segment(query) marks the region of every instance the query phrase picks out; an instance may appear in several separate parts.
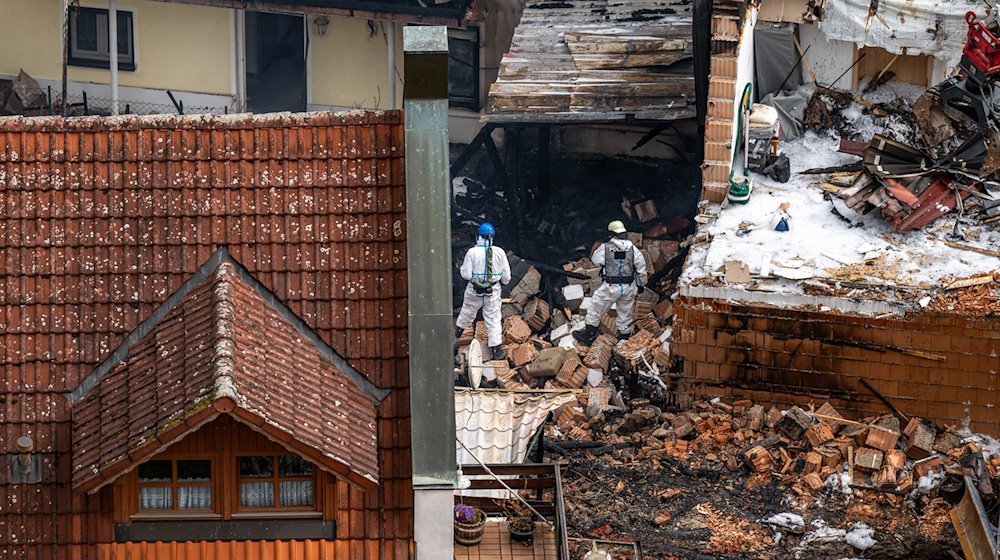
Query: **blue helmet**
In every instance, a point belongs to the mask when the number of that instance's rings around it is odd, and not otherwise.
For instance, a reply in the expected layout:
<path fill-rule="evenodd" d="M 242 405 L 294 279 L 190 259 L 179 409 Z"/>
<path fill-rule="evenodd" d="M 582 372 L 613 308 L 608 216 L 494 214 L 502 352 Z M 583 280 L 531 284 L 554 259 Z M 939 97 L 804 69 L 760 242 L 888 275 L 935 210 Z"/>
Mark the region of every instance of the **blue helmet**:
<path fill-rule="evenodd" d="M 480 226 L 478 230 L 478 235 L 481 237 L 495 237 L 495 229 L 493 225 L 488 222 L 483 222 Z"/>

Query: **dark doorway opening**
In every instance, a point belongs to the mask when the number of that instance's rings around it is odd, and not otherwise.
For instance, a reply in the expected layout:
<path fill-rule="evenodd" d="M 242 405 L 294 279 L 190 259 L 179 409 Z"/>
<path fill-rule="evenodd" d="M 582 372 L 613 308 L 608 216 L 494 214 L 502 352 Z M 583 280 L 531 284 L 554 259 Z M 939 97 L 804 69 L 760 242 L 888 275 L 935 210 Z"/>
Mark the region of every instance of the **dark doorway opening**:
<path fill-rule="evenodd" d="M 246 16 L 246 71 L 247 105 L 248 110 L 255 113 L 286 111 L 306 111 L 306 76 L 304 23 L 302 15 L 293 15 L 247 11 Z"/>

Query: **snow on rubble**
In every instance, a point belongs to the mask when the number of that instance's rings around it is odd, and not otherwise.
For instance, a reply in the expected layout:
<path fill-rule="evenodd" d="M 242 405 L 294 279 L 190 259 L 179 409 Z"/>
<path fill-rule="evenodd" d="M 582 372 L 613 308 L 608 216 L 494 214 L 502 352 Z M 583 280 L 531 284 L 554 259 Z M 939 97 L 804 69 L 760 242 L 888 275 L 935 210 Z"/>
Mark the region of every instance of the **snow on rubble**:
<path fill-rule="evenodd" d="M 791 159 L 792 179 L 783 184 L 761 175 L 751 174 L 755 189 L 746 205 L 701 203 L 699 220 L 702 224 L 680 284 L 709 285 L 725 280 L 724 272 L 727 262 L 744 263 L 749 270 L 749 281 L 729 284 L 773 294 L 804 294 L 823 284 L 838 288 L 849 281 L 895 290 L 884 294 L 898 303 L 917 305 L 926 292 L 947 283 L 951 279 L 991 273 L 997 269 L 997 259 L 945 245 L 956 221 L 956 213 L 948 214 L 920 230 L 905 232 L 894 231 L 875 211 L 867 215 L 857 214 L 823 192 L 821 176 L 802 174 L 807 169 L 841 166 L 858 160 L 856 156 L 837 152 L 838 138 L 810 131 L 793 141 L 782 143 L 782 150 Z M 963 224 L 967 243 L 983 247 L 994 247 L 1000 244 L 1000 233 L 991 228 L 972 229 Z M 771 224 L 782 203 L 788 203 L 789 231 L 777 232 Z M 867 121 L 864 130 L 870 133 L 873 125 Z"/>

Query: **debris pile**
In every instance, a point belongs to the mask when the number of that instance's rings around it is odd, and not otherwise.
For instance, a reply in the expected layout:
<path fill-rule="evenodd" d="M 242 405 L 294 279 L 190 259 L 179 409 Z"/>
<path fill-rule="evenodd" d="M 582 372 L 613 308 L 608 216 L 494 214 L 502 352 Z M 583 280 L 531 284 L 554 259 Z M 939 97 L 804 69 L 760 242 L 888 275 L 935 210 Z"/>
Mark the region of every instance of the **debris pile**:
<path fill-rule="evenodd" d="M 689 410 L 670 412 L 637 399 L 630 410 L 612 404 L 578 407 L 569 404 L 559 411 L 545 443 L 549 460 L 569 462 L 566 488 L 568 519 L 578 535 L 640 541 L 646 553 L 658 557 L 702 558 L 744 552 L 767 559 L 779 550 L 797 550 L 837 542 L 839 558 L 871 548 L 865 556 L 885 558 L 932 558 L 917 550 L 958 549 L 958 541 L 948 522 L 948 510 L 963 497 L 965 476 L 970 478 L 988 508 L 1000 503 L 993 486 L 1000 481 L 1000 458 L 977 437 L 919 419 L 887 414 L 855 421 L 843 418 L 829 403 L 807 409 L 794 407 L 784 411 L 743 400 L 728 403 L 718 400 L 695 402 Z M 580 400 L 607 402 L 595 387 Z M 601 507 L 623 498 L 628 507 Z M 740 537 L 754 536 L 752 548 Z M 800 557 L 828 557 L 806 553 Z"/>
<path fill-rule="evenodd" d="M 22 69 L 14 80 L 0 80 L 0 115 L 27 115 L 31 116 L 44 114 L 47 112 L 48 102 L 47 96 L 36 81 Z"/>
<path fill-rule="evenodd" d="M 892 118 L 885 131 L 874 135 L 869 142 L 841 142 L 841 151 L 861 156 L 863 168 L 848 166 L 859 171 L 847 187 L 836 193 L 851 210 L 865 214 L 877 208 L 891 227 L 900 231 L 920 229 L 946 213 L 957 210 L 961 216 L 979 214 L 986 220 L 1000 216 L 1000 147 L 998 135 L 1000 116 L 995 107 L 993 83 L 1000 68 L 1000 56 L 990 45 L 997 45 L 996 21 L 980 22 L 974 16 L 967 18 L 968 36 L 958 74 L 928 89 L 911 106 L 897 98 L 888 103 L 871 103 L 852 93 L 821 88 L 816 90 L 805 112 L 805 126 L 818 130 L 836 130 L 845 135 L 850 127 L 845 116 L 853 102 L 864 104 L 866 113 Z M 873 80 L 866 91 L 879 85 Z M 959 237 L 957 221 L 954 236 Z"/>

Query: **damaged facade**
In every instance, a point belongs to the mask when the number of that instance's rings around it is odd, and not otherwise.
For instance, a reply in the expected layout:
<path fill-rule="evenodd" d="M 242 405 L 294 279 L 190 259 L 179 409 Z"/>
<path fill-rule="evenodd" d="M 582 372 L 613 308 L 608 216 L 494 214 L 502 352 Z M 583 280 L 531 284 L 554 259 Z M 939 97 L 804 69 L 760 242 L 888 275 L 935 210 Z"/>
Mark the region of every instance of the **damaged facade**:
<path fill-rule="evenodd" d="M 873 14 L 844 2 L 828 2 L 821 10 L 811 3 L 767 2 L 741 10 L 738 5 L 716 2 L 709 108 L 706 130 L 705 197 L 717 203 L 726 199 L 732 164 L 742 164 L 738 132 L 740 95 L 746 83 L 760 84 L 762 52 L 754 32 L 772 26 L 785 27 L 791 64 L 805 67 L 798 110 L 805 120 L 788 140 L 786 120 L 781 120 L 781 150 L 790 157 L 794 178 L 786 185 L 752 173 L 756 185 L 746 205 L 703 205 L 697 219 L 700 225 L 675 301 L 674 353 L 684 358 L 683 392 L 698 395 L 741 396 L 789 404 L 827 398 L 841 409 L 869 415 L 885 408 L 865 381 L 907 413 L 995 434 L 994 377 L 998 369 L 995 231 L 990 224 L 991 187 L 985 177 L 935 174 L 942 166 L 920 169 L 920 157 L 904 174 L 886 175 L 894 136 L 919 137 L 912 112 L 901 98 L 912 102 L 957 64 L 971 32 L 965 11 L 983 8 L 977 3 L 950 3 L 946 13 L 933 13 L 921 3 L 882 2 Z M 864 85 L 893 70 L 912 86 L 890 81 L 887 92 L 861 92 Z M 790 231 L 775 231 L 774 220 L 783 202 L 790 218 Z M 964 186 L 931 192 L 925 176 Z M 936 212 L 928 215 L 915 200 L 925 192 Z M 885 49 L 877 68 L 863 64 L 872 57 L 872 49 Z M 833 97 L 846 100 L 838 109 L 819 100 Z M 859 145 L 845 151 L 865 156 L 837 153 L 850 140 Z M 920 23 L 940 19 L 937 33 Z M 828 118 L 810 119 L 816 105 Z M 884 183 L 888 188 L 878 197 L 871 194 Z M 754 90 L 758 100 L 773 92 Z M 769 99 L 796 95 L 778 92 Z"/>
<path fill-rule="evenodd" d="M 621 174 L 592 179 L 618 187 L 614 201 L 584 179 L 565 174 L 549 193 L 517 190 L 516 179 L 495 184 L 455 180 L 454 248 L 467 248 L 477 219 L 498 223 L 514 206 L 516 219 L 498 226 L 498 245 L 508 249 L 514 280 L 502 291 L 506 360 L 483 360 L 488 333 L 481 323 L 458 338 L 459 383 L 514 392 L 521 400 L 553 393 L 575 397 L 556 411 L 541 443 L 545 459 L 571 463 L 563 472 L 570 538 L 593 539 L 619 557 L 702 558 L 942 558 L 964 546 L 947 515 L 960 500 L 964 475 L 993 503 L 992 479 L 1000 465 L 991 439 L 973 432 L 995 433 L 993 378 L 997 372 L 995 232 L 989 228 L 988 196 L 969 196 L 961 214 L 951 205 L 925 223 L 895 228 L 888 204 L 847 205 L 854 181 L 875 174 L 864 152 L 875 134 L 919 133 L 903 109 L 947 77 L 960 58 L 969 29 L 962 2 L 930 17 L 922 2 L 884 2 L 826 16 L 814 4 L 718 2 L 713 5 L 702 202 L 684 226 L 656 199 L 656 218 L 622 192 L 634 186 L 673 194 L 670 178 L 647 183 L 619 160 L 601 162 Z M 502 72 L 494 90 L 498 104 L 487 120 L 504 126 L 505 152 L 514 129 L 557 123 L 564 140 L 568 129 L 615 113 L 588 106 L 574 89 L 583 70 L 569 47 L 544 51 L 544 64 L 525 64 L 509 83 Z M 600 275 L 588 257 L 611 219 L 623 219 L 653 269 L 666 272 L 649 285 L 629 340 L 616 342 L 614 318 L 605 316 L 598 339 L 588 347 L 572 339 Z M 785 174 L 746 173 L 755 188 L 740 204 L 726 202 L 733 171 L 742 172 L 745 148 L 738 132 L 760 123 L 741 120 L 739 106 L 746 90 L 749 106 L 774 93 L 781 113 L 813 111 L 818 118 L 767 130 L 765 156 L 786 156 Z M 545 42 L 545 33 L 526 34 L 561 10 L 574 14 L 579 2 L 529 4 L 507 62 L 523 63 L 519 38 Z M 894 28 L 854 43 L 856 24 Z M 687 255 L 679 280 L 669 273 L 673 259 Z M 531 201 L 523 219 L 516 205 L 520 196 Z M 613 98 L 616 86 L 601 82 L 596 89 Z M 900 218 L 926 216 L 907 204 Z M 553 79 L 533 82 L 531 73 L 549 71 Z M 838 110 L 821 97 L 850 100 Z M 512 161 L 493 152 L 491 166 Z M 586 200 L 576 206 L 564 192 Z"/>

